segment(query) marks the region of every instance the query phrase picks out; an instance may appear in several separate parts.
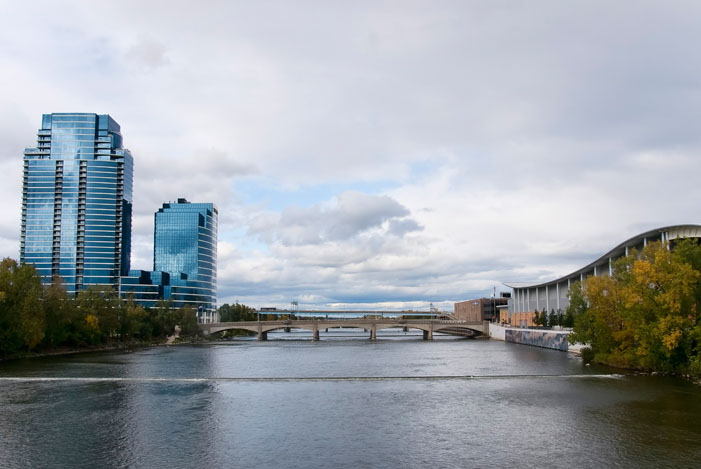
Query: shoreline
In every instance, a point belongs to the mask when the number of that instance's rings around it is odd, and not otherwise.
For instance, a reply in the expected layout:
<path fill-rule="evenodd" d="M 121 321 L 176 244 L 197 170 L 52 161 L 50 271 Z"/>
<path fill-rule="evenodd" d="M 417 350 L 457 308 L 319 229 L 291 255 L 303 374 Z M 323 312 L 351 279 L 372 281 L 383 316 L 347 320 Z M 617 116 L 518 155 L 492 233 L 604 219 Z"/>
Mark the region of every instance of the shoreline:
<path fill-rule="evenodd" d="M 165 341 L 161 343 L 153 343 L 149 344 L 145 343 L 140 344 L 136 343 L 93 347 L 87 348 L 76 348 L 58 349 L 40 352 L 29 352 L 21 354 L 0 358 L 0 363 L 17 360 L 64 356 L 95 352 L 130 351 L 133 349 L 165 345 Z"/>

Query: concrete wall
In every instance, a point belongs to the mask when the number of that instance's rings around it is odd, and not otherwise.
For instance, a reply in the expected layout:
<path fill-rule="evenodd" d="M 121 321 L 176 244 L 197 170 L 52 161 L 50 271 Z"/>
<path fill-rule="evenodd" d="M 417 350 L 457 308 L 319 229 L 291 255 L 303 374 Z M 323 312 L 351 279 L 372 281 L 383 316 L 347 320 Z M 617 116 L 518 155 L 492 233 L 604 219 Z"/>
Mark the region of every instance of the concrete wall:
<path fill-rule="evenodd" d="M 490 322 L 489 327 L 489 337 L 498 340 L 505 341 L 505 332 L 506 328 Z"/>
<path fill-rule="evenodd" d="M 494 339 L 509 342 L 564 351 L 568 351 L 568 339 L 569 331 L 545 331 L 502 327 L 492 323 L 489 324 L 489 336 Z"/>

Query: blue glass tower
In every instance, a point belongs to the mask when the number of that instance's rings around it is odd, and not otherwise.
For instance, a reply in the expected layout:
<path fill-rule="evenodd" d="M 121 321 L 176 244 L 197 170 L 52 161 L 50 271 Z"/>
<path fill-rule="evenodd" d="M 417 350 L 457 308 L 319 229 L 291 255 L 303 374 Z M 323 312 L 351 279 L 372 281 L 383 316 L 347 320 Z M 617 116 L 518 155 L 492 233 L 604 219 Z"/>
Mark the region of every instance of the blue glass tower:
<path fill-rule="evenodd" d="M 184 199 L 178 199 L 176 203 L 165 203 L 155 214 L 154 245 L 154 271 L 170 273 L 170 296 L 175 306 L 192 306 L 198 308 L 198 316 L 201 322 L 213 322 L 216 312 L 217 252 L 217 226 L 218 212 L 213 203 L 191 203 Z"/>
<path fill-rule="evenodd" d="M 110 116 L 87 113 L 55 113 L 43 115 L 36 148 L 25 148 L 24 159 L 20 262 L 34 264 L 46 285 L 55 277 L 60 276 L 68 292 L 75 293 L 90 285 L 111 286 L 117 290 L 120 276 L 129 272 L 131 248 L 131 236 L 133 159 L 129 151 L 123 148 L 120 127 Z"/>

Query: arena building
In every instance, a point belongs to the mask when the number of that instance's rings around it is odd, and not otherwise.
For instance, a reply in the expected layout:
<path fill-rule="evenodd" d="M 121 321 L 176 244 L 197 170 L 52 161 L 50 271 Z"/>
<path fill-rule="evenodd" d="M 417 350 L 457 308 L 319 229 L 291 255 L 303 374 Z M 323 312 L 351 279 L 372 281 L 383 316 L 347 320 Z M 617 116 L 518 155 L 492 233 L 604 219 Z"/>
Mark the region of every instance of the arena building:
<path fill-rule="evenodd" d="M 701 238 L 701 225 L 675 225 L 651 230 L 631 238 L 617 246 L 591 263 L 570 274 L 554 280 L 542 283 L 505 282 L 504 285 L 514 289 L 508 304 L 509 316 L 518 313 L 532 313 L 536 311 L 559 311 L 564 312 L 569 304 L 567 294 L 572 283 L 583 280 L 588 277 L 594 275 L 604 276 L 612 273 L 613 265 L 616 260 L 627 255 L 634 249 L 640 251 L 650 242 L 657 241 L 673 243 L 675 239 L 690 238 Z"/>

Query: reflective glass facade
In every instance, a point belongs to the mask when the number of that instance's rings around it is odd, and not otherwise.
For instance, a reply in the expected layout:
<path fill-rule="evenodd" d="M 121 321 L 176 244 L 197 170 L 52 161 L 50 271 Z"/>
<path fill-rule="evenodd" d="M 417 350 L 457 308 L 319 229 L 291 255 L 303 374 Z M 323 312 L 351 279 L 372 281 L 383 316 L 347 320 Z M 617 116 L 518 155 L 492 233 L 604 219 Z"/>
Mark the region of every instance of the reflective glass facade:
<path fill-rule="evenodd" d="M 170 294 L 170 276 L 168 273 L 139 270 L 130 270 L 128 276 L 121 277 L 120 292 L 121 298 L 130 298 L 145 307 L 151 308 L 156 306 L 158 301 L 169 298 Z"/>
<path fill-rule="evenodd" d="M 75 293 L 90 285 L 108 285 L 118 289 L 120 276 L 129 273 L 132 205 L 133 161 L 130 152 L 123 148 L 120 127 L 110 116 L 84 113 L 55 113 L 43 115 L 41 128 L 38 132 L 37 147 L 25 149 L 24 158 L 20 263 L 34 263 L 46 285 L 55 276 L 61 277 L 68 292 Z"/>
<path fill-rule="evenodd" d="M 154 270 L 170 273 L 169 297 L 177 307 L 190 305 L 197 308 L 200 322 L 213 322 L 216 313 L 217 251 L 217 226 L 218 212 L 213 203 L 191 203 L 183 198 L 174 203 L 166 203 L 155 213 L 154 246 Z"/>

